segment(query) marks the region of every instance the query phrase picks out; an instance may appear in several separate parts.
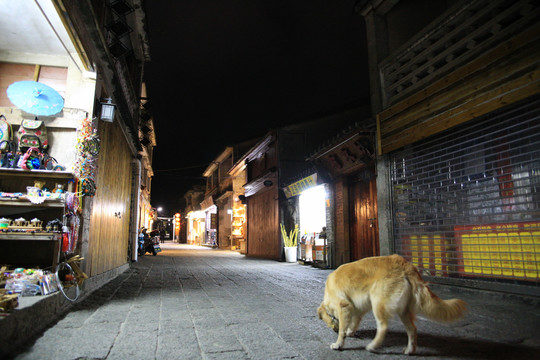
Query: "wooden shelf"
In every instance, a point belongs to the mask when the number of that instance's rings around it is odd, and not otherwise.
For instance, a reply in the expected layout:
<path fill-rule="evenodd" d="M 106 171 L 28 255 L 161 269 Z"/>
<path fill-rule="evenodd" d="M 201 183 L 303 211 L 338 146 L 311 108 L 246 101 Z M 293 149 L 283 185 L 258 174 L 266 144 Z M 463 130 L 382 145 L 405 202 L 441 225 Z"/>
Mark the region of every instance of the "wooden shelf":
<path fill-rule="evenodd" d="M 65 202 L 63 198 L 45 198 L 42 203 L 33 203 L 26 196 L 27 188 L 34 186 L 36 180 L 43 182 L 47 188 L 54 189 L 56 185 L 62 185 L 66 191 L 72 191 L 74 185 L 70 180 L 74 179 L 74 175 L 67 171 L 29 170 L 0 168 L 0 190 L 4 192 L 23 194 L 18 197 L 6 197 L 0 198 L 0 217 L 7 217 L 13 219 L 22 215 L 27 218 L 35 217 L 41 219 L 42 224 L 55 218 L 63 218 Z M 3 250 L 0 254 L 0 264 L 6 264 L 17 267 L 55 267 L 59 260 L 62 236 L 60 232 L 45 232 L 41 227 L 27 231 L 0 231 L 0 240 Z"/>
<path fill-rule="evenodd" d="M 23 177 L 42 178 L 63 179 L 67 180 L 75 178 L 72 173 L 67 171 L 60 171 L 38 170 L 30 170 L 18 169 L 4 168 L 0 168 L 0 177 Z"/>
<path fill-rule="evenodd" d="M 19 240 L 42 241 L 58 241 L 61 237 L 60 233 L 35 232 L 37 233 L 27 232 L 0 232 L 0 240 L 14 240 L 19 241 Z"/>
<path fill-rule="evenodd" d="M 10 206 L 21 207 L 44 208 L 60 208 L 64 206 L 64 200 L 46 200 L 42 203 L 38 204 L 35 204 L 26 199 L 15 199 L 0 199 L 0 206 Z"/>

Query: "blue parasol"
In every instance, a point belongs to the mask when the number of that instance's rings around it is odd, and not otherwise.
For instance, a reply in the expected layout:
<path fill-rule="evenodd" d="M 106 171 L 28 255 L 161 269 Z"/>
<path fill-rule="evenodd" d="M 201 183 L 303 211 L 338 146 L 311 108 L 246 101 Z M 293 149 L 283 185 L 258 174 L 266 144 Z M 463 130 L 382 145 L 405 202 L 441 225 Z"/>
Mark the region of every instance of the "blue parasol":
<path fill-rule="evenodd" d="M 48 116 L 56 114 L 62 110 L 64 106 L 64 100 L 60 94 L 57 91 L 45 84 L 33 81 L 20 81 L 11 84 L 7 90 L 8 97 L 12 103 L 23 111 L 39 116 Z"/>

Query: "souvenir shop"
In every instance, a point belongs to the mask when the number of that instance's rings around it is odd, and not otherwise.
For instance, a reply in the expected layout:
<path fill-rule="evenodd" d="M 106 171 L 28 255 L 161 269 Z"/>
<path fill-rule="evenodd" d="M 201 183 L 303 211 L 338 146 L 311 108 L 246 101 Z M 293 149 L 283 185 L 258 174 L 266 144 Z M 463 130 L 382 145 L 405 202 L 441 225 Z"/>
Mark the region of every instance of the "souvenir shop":
<path fill-rule="evenodd" d="M 329 267 L 329 252 L 330 246 L 327 231 L 331 217 L 329 213 L 330 201 L 328 194 L 328 184 L 317 184 L 317 174 L 315 173 L 295 182 L 287 186 L 284 190 L 285 195 L 289 199 L 296 197 L 299 227 L 298 243 L 299 250 L 298 255 L 299 260 L 305 263 L 320 267 Z"/>
<path fill-rule="evenodd" d="M 217 239 L 217 226 L 218 218 L 217 220 L 218 212 L 218 207 L 214 204 L 213 197 L 209 195 L 201 204 L 201 206 L 205 215 L 204 220 L 204 236 L 202 240 L 201 245 L 205 246 L 216 247 L 218 246 Z"/>
<path fill-rule="evenodd" d="M 186 231 L 187 243 L 193 245 L 201 245 L 203 240 L 206 226 L 205 225 L 205 221 L 206 215 L 204 211 L 190 211 L 186 216 Z"/>
<path fill-rule="evenodd" d="M 17 107 L 0 117 L 0 227 L 0 243 L 3 249 L 0 253 L 0 281 L 2 300 L 1 308 L 8 311 L 10 296 L 24 296 L 45 295 L 69 287 L 69 283 L 86 278 L 79 267 L 81 248 L 80 236 L 82 224 L 81 216 L 84 198 L 95 194 L 95 178 L 100 142 L 91 121 L 83 111 L 65 111 L 64 117 L 78 124 L 78 130 L 58 132 L 54 126 L 49 127 L 39 118 L 56 114 L 63 109 L 64 101 L 61 95 L 49 86 L 35 81 L 19 81 L 8 86 L 7 91 L 9 101 Z M 77 269 L 80 279 L 69 278 L 63 271 L 67 260 L 71 269 Z M 65 144 L 74 144 L 75 152 L 65 151 Z M 29 119 L 19 109 L 34 115 L 34 119 Z M 29 95 L 34 101 L 27 101 Z M 65 170 L 69 161 L 70 169 Z"/>

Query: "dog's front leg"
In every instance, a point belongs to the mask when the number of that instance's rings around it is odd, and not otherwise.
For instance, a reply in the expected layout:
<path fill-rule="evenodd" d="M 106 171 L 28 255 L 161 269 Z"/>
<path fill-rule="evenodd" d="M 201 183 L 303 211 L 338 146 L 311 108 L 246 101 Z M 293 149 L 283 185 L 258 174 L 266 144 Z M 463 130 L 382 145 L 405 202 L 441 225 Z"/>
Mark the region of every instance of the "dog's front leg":
<path fill-rule="evenodd" d="M 337 310 L 338 312 L 339 328 L 337 341 L 330 345 L 331 349 L 337 350 L 342 349 L 346 336 L 350 336 L 350 323 L 352 316 L 352 305 L 345 301 L 341 301 Z"/>

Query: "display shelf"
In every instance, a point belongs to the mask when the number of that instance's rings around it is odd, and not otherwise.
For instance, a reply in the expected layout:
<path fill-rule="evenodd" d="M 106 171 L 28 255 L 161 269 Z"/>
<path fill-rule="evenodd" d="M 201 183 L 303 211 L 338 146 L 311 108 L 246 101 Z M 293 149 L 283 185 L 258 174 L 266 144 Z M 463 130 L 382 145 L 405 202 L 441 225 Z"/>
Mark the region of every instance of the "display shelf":
<path fill-rule="evenodd" d="M 0 232 L 0 240 L 19 240 L 24 241 L 22 240 L 41 241 L 55 241 L 60 240 L 61 233 L 43 232 L 11 232 Z"/>
<path fill-rule="evenodd" d="M 5 251 L 0 252 L 0 264 L 8 264 L 14 267 L 35 267 L 46 268 L 50 267 L 54 269 L 58 263 L 60 255 L 62 234 L 58 232 L 6 232 L 2 231 L 0 234 L 0 241 Z"/>
<path fill-rule="evenodd" d="M 20 177 L 43 178 L 62 179 L 69 180 L 74 178 L 74 176 L 71 172 L 67 171 L 60 171 L 38 170 L 30 170 L 18 169 L 4 168 L 0 168 L 0 177 Z"/>
<path fill-rule="evenodd" d="M 26 194 L 28 187 L 34 187 L 38 181 L 45 187 L 56 190 L 56 186 L 60 186 L 66 191 L 71 192 L 74 186 L 73 180 L 74 176 L 71 172 L 65 171 L 31 170 L 0 168 L 0 191 L 11 194 L 0 199 L 0 217 L 5 217 L 13 221 L 20 216 L 28 219 L 35 218 L 40 219 L 42 225 L 49 221 L 62 218 L 64 214 L 64 208 L 65 202 L 63 198 L 46 198 L 40 203 L 32 203 Z M 15 267 L 54 267 L 58 262 L 61 246 L 62 233 L 45 232 L 42 227 L 16 226 L 12 225 L 5 231 L 0 231 L 0 244 L 4 250 L 0 253 L 0 263 Z"/>
<path fill-rule="evenodd" d="M 7 199 L 0 199 L 0 206 L 28 207 L 37 208 L 62 208 L 64 205 L 64 201 L 60 199 L 49 200 L 45 200 L 44 202 L 39 204 L 35 204 L 26 199 L 16 199 L 11 198 Z"/>

